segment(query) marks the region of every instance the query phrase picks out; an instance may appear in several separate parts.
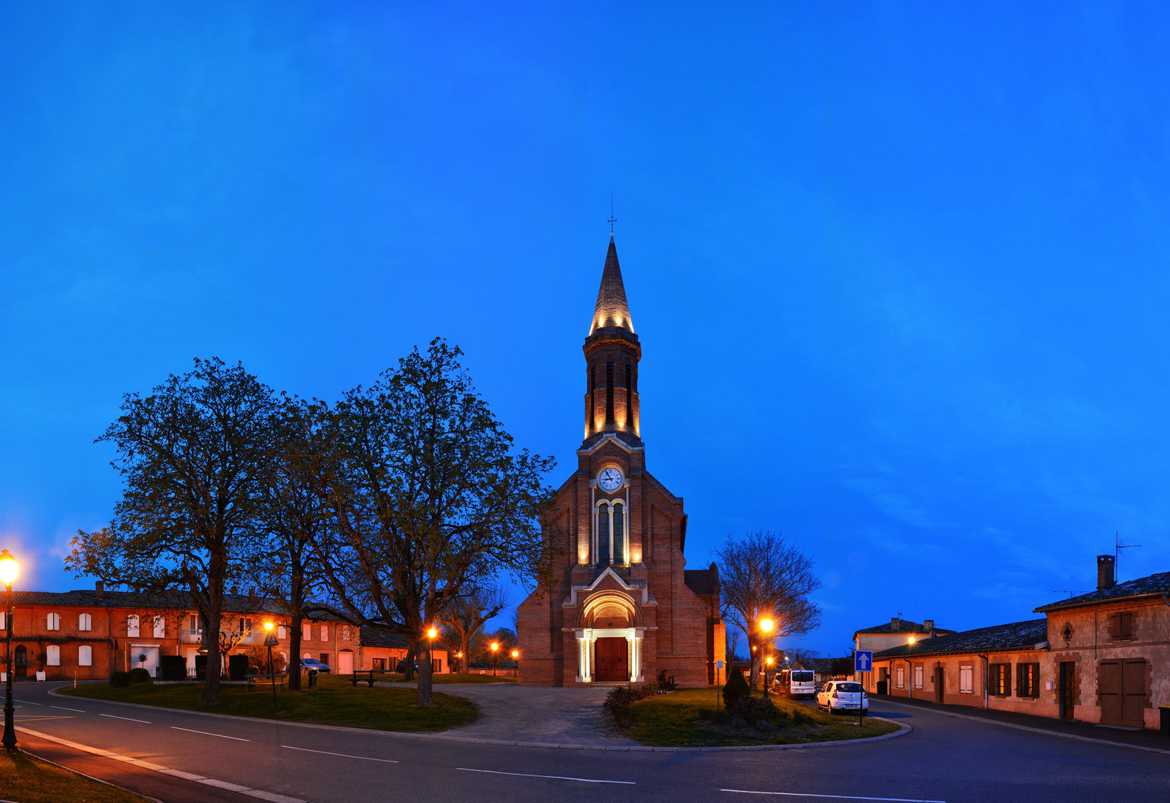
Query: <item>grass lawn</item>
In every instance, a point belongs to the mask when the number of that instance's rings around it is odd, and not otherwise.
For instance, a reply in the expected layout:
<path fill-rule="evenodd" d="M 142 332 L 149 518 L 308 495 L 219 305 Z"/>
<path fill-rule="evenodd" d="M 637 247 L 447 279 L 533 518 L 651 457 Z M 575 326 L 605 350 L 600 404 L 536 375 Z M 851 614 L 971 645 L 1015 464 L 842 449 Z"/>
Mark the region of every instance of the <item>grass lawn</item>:
<path fill-rule="evenodd" d="M 211 708 L 200 704 L 201 684 L 156 685 L 140 684 L 117 688 L 104 684 L 83 684 L 74 689 L 62 689 L 63 693 L 75 696 L 225 714 L 396 731 L 439 731 L 473 722 L 479 711 L 471 701 L 452 695 L 433 693 L 433 706 L 423 708 L 416 705 L 416 691 L 412 688 L 369 688 L 363 684 L 353 687 L 348 679 L 322 675 L 317 689 L 296 692 L 277 686 L 277 702 L 274 707 L 269 687 L 259 684 L 253 689 L 239 686 L 221 686 L 219 704 Z"/>
<path fill-rule="evenodd" d="M 716 714 L 716 693 L 714 689 L 684 689 L 669 694 L 652 696 L 636 702 L 631 707 L 632 722 L 623 733 L 644 744 L 659 746 L 707 746 L 781 744 L 859 738 L 879 735 L 896 730 L 896 725 L 866 717 L 864 727 L 857 727 L 857 718 L 846 715 L 832 715 L 781 697 L 772 698 L 781 715 L 773 720 L 771 730 L 758 730 L 749 726 L 736 728 L 726 721 L 708 718 Z M 795 721 L 802 713 L 804 721 Z"/>
<path fill-rule="evenodd" d="M 21 803 L 60 803 L 65 800 L 74 803 L 142 803 L 145 799 L 127 791 L 96 782 L 82 776 L 32 758 L 23 753 L 10 754 L 0 750 L 0 799 L 11 800 Z"/>
<path fill-rule="evenodd" d="M 516 683 L 516 677 L 498 675 L 496 676 L 471 673 L 451 673 L 447 674 L 437 674 L 433 676 L 433 684 L 472 683 Z"/>

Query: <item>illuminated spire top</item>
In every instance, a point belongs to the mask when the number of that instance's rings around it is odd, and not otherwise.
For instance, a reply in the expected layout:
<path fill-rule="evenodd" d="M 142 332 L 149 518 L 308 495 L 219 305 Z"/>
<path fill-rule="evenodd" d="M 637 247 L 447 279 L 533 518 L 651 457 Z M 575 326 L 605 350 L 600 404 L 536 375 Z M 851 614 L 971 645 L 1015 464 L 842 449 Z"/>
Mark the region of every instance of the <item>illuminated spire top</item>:
<path fill-rule="evenodd" d="M 611 232 L 611 237 L 604 266 L 603 273 L 590 328 L 590 335 L 600 328 L 613 327 L 621 328 L 633 333 L 634 329 L 622 278 L 614 239 Z"/>

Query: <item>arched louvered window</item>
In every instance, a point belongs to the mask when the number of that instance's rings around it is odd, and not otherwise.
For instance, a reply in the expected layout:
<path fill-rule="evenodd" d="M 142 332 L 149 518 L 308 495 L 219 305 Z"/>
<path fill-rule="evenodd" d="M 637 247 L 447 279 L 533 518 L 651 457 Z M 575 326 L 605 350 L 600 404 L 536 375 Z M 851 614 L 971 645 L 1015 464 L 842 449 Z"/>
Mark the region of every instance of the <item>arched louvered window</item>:
<path fill-rule="evenodd" d="M 612 527 L 611 531 L 613 564 L 626 565 L 625 523 L 624 506 L 620 501 L 611 505 L 612 512 L 611 519 Z"/>

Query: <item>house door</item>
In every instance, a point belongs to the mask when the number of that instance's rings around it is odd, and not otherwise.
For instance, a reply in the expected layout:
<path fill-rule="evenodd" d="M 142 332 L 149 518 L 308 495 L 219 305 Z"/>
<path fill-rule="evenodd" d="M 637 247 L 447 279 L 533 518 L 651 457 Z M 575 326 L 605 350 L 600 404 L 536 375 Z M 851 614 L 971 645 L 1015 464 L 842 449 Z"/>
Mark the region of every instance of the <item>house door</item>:
<path fill-rule="evenodd" d="M 338 652 L 338 673 L 344 675 L 352 675 L 354 672 L 354 657 L 352 652 L 346 650 Z"/>
<path fill-rule="evenodd" d="M 1146 693 L 1145 686 L 1145 660 L 1110 660 L 1100 662 L 1098 672 L 1098 682 L 1101 707 L 1101 720 L 1103 724 L 1142 727 Z"/>
<path fill-rule="evenodd" d="M 595 677 L 596 681 L 628 681 L 630 677 L 627 639 L 618 637 L 597 638 L 594 644 L 595 662 L 596 668 Z"/>
<path fill-rule="evenodd" d="M 934 702 L 941 704 L 944 700 L 944 670 L 942 666 L 936 666 L 934 670 Z"/>
<path fill-rule="evenodd" d="M 1075 678 L 1075 662 L 1061 662 L 1059 669 L 1059 715 L 1061 719 L 1072 720 L 1074 715 L 1076 695 Z"/>
<path fill-rule="evenodd" d="M 20 678 L 27 677 L 28 657 L 27 648 L 23 645 L 18 645 L 14 651 L 14 676 Z"/>

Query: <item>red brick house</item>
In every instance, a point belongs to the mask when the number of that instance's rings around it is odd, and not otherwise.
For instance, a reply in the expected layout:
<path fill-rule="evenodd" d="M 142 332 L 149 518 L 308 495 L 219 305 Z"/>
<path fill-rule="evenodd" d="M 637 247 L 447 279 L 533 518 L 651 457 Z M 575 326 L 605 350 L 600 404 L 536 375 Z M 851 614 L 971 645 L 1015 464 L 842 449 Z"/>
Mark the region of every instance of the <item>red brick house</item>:
<path fill-rule="evenodd" d="M 564 685 L 651 680 L 664 671 L 682 685 L 706 685 L 717 681 L 716 660 L 724 655 L 724 627 L 719 615 L 719 581 L 715 566 L 699 571 L 685 571 L 686 517 L 682 500 L 647 470 L 641 430 L 637 372 L 642 348 L 632 322 L 614 242 L 611 237 L 584 352 L 585 359 L 584 434 L 575 471 L 558 490 L 541 527 L 551 567 L 550 574 L 518 609 L 518 636 L 521 650 L 520 679 L 522 683 Z"/>

